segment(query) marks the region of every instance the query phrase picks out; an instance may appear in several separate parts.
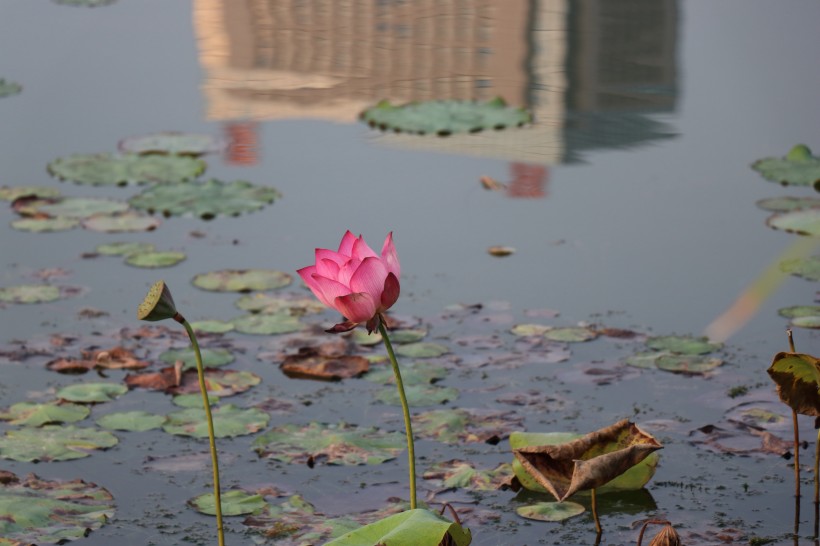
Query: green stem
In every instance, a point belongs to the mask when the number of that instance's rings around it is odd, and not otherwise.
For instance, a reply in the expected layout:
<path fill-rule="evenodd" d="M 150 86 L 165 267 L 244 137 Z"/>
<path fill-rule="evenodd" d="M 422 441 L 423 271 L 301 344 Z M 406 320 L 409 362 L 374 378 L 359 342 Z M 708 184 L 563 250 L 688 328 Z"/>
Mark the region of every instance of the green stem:
<path fill-rule="evenodd" d="M 225 546 L 221 501 L 218 459 L 215 441 L 215 434 L 211 410 L 205 381 L 203 364 L 200 349 L 193 330 L 188 321 L 178 314 L 174 318 L 184 326 L 187 332 L 195 353 L 199 384 L 202 396 L 205 413 L 207 422 L 212 463 L 215 507 L 217 521 L 218 541 L 219 546 Z"/>
<path fill-rule="evenodd" d="M 402 407 L 407 439 L 409 471 L 410 483 L 410 509 L 416 509 L 416 497 L 415 460 L 413 434 L 408 404 L 398 363 L 391 343 L 388 337 L 383 318 L 379 322 L 379 330 L 386 348 L 393 370 Z"/>

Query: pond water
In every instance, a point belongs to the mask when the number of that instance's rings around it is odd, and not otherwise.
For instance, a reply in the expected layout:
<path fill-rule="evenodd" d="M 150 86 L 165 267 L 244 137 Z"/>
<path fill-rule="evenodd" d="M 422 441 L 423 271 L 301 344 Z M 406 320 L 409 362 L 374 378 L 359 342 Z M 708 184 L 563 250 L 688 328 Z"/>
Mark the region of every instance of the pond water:
<path fill-rule="evenodd" d="M 729 428 L 732 411 L 777 400 L 766 370 L 774 353 L 788 348 L 780 308 L 814 303 L 816 284 L 774 272 L 785 255 L 811 255 L 814 249 L 794 235 L 768 228 L 757 200 L 784 195 L 812 196 L 813 189 L 772 185 L 749 167 L 758 158 L 783 155 L 798 142 L 820 149 L 818 2 L 808 1 L 630 1 L 273 2 L 123 0 L 91 9 L 35 0 L 0 5 L 0 77 L 23 85 L 22 93 L 0 99 L 0 186 L 50 186 L 68 196 L 128 199 L 143 187 L 94 187 L 57 181 L 45 169 L 50 160 L 78 153 L 115 152 L 122 137 L 168 131 L 210 134 L 231 141 L 230 151 L 205 156 L 208 179 L 245 180 L 281 191 L 281 199 L 257 212 L 207 221 L 189 217 L 167 219 L 153 232 L 114 234 L 78 229 L 54 233 L 29 233 L 8 227 L 18 216 L 9 208 L 0 209 L 0 286 L 31 284 L 43 270 L 65 270 L 50 282 L 82 290 L 58 302 L 1 307 L 0 409 L 25 400 L 48 401 L 60 386 L 91 379 L 45 371 L 46 357 L 8 358 L 9 347 L 59 334 L 80 336 L 72 348 L 121 342 L 120 328 L 139 328 L 134 312 L 150 284 L 162 277 L 189 320 L 232 318 L 236 295 L 206 293 L 191 285 L 193 275 L 219 269 L 270 268 L 291 273 L 311 262 L 314 247 L 334 248 L 347 228 L 376 246 L 392 230 L 402 264 L 402 295 L 394 310 L 398 318 L 427 325 L 428 339 L 449 346 L 451 357 L 437 360 L 449 373 L 439 384 L 460 389 L 460 397 L 442 406 L 513 410 L 521 421 L 513 430 L 587 432 L 630 417 L 665 443 L 657 473 L 641 494 L 602 496 L 603 544 L 634 544 L 640 520 L 663 516 L 677 525 L 687 544 L 813 543 L 810 486 L 805 485 L 799 537 L 794 539 L 792 463 L 774 453 L 729 454 L 692 444 L 706 424 Z M 184 506 L 187 499 L 208 490 L 207 462 L 199 470 L 156 471 L 149 457 L 205 452 L 206 443 L 156 432 L 118 434 L 120 445 L 77 461 L 34 464 L 2 459 L 0 469 L 52 479 L 82 478 L 109 489 L 117 502 L 116 518 L 81 541 L 81 545 L 205 543 L 213 521 Z M 404 456 L 375 467 L 286 465 L 258 458 L 247 435 L 218 442 L 224 458 L 223 485 L 236 488 L 267 482 L 301 495 L 326 515 L 378 508 L 391 496 L 406 497 Z M 398 408 L 365 403 L 379 386 L 361 379 L 329 383 L 288 379 L 264 354 L 284 349 L 276 337 L 229 334 L 224 337 L 240 351 L 233 367 L 258 373 L 262 385 L 230 401 L 244 407 L 275 399 L 291 400 L 298 410 L 272 413 L 271 424 L 337 421 L 399 429 Z M 540 350 L 524 365 L 492 364 L 511 352 L 526 353 L 509 329 L 521 323 L 627 329 L 647 335 L 704 335 L 725 341 L 721 367 L 697 377 L 626 366 L 624 360 L 645 348 L 639 340 L 600 339 L 553 348 L 570 358 L 550 364 Z M 535 122 L 522 128 L 443 137 L 378 132 L 357 120 L 359 112 L 385 98 L 397 103 L 434 99 L 493 99 L 532 110 Z M 592 544 L 595 534 L 588 514 L 560 524 L 521 520 L 514 509 L 535 497 L 503 491 L 453 493 L 458 506 L 472 508 L 473 544 Z M 185 262 L 158 270 L 129 267 L 112 257 L 88 257 L 100 243 L 142 241 L 187 253 Z M 507 442 L 452 445 L 420 440 L 421 470 L 435 462 L 459 457 L 488 469 L 511 460 Z M 93 408 L 92 418 L 136 408 L 163 414 L 175 408 L 164 395 L 137 391 Z M 228 544 L 265 542 L 231 517 Z M 817 333 L 799 328 L 795 334 L 798 351 L 820 354 Z M 716 322 L 752 286 L 753 303 L 733 319 Z M 327 312 L 302 321 L 327 327 L 338 317 Z M 541 401 L 530 406 L 503 402 L 522 392 Z M 496 244 L 515 248 L 513 255 L 495 258 L 487 250 Z M 482 188 L 482 176 L 507 184 L 497 192 Z M 453 304 L 484 306 L 479 310 L 444 311 Z M 804 417 L 802 436 L 812 442 L 812 422 Z M 151 345 L 140 355 L 154 360 L 160 349 Z M 789 426 L 768 427 L 788 441 Z M 284 291 L 306 295 L 296 282 Z M 121 381 L 124 372 L 111 372 L 106 380 Z M 814 452 L 803 449 L 804 467 Z M 89 308 L 106 314 L 89 319 Z"/>

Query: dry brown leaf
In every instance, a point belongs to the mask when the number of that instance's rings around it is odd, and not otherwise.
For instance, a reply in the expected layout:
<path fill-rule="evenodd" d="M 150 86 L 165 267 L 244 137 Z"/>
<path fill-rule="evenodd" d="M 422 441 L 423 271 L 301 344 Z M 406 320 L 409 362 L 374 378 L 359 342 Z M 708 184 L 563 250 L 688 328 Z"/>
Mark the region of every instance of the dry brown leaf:
<path fill-rule="evenodd" d="M 367 372 L 370 364 L 366 358 L 359 356 L 327 356 L 310 351 L 286 357 L 279 367 L 288 377 L 301 378 L 307 378 L 334 381 L 348 378 L 357 377 Z"/>

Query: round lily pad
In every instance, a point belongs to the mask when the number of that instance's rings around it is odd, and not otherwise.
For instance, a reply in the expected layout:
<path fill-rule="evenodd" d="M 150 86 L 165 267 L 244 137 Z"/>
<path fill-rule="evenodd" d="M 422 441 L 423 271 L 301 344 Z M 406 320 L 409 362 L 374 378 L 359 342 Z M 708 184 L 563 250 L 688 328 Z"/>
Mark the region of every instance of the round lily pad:
<path fill-rule="evenodd" d="M 396 432 L 388 432 L 375 428 L 357 427 L 346 423 L 334 424 L 312 423 L 304 427 L 293 424 L 287 424 L 276 427 L 257 438 L 253 443 L 254 449 L 260 457 L 265 457 L 288 463 L 356 465 L 377 464 L 393 459 L 405 446 L 404 436 Z"/>
<path fill-rule="evenodd" d="M 125 263 L 134 267 L 149 268 L 155 268 L 170 267 L 175 265 L 186 259 L 186 255 L 182 252 L 166 251 L 148 251 L 144 252 L 138 252 L 129 254 L 125 259 Z"/>
<path fill-rule="evenodd" d="M 460 393 L 456 388 L 433 385 L 413 384 L 415 385 L 405 385 L 405 392 L 408 403 L 411 407 L 430 406 L 443 404 L 458 399 Z M 401 404 L 398 392 L 395 387 L 383 389 L 377 392 L 375 396 L 376 400 L 383 403 L 393 405 L 399 405 Z"/>
<path fill-rule="evenodd" d="M 225 143 L 214 135 L 176 132 L 161 132 L 153 134 L 123 138 L 118 145 L 120 151 L 125 153 L 146 154 L 170 154 L 192 156 L 198 156 L 210 153 L 217 153 L 225 149 Z"/>
<path fill-rule="evenodd" d="M 807 305 L 803 306 L 793 306 L 779 309 L 778 314 L 786 318 L 808 317 L 815 316 L 820 316 L 820 306 L 814 305 Z"/>
<path fill-rule="evenodd" d="M 103 153 L 101 154 L 80 154 L 59 158 L 51 162 L 48 166 L 49 173 L 63 180 L 69 180 L 80 184 L 101 185 L 119 185 L 151 183 L 164 183 L 173 184 L 190 180 L 200 175 L 205 171 L 206 165 L 204 161 L 186 156 L 139 155 L 133 154 L 114 155 Z"/>
<path fill-rule="evenodd" d="M 678 373 L 695 375 L 704 373 L 713 370 L 723 363 L 722 359 L 708 357 L 701 355 L 685 355 L 674 354 L 670 355 L 661 355 L 655 362 L 656 368 L 666 371 Z"/>
<path fill-rule="evenodd" d="M 292 281 L 291 275 L 280 271 L 261 269 L 252 269 L 250 270 L 223 270 L 200 274 L 195 276 L 192 281 L 194 285 L 205 290 L 229 292 L 245 292 L 271 290 L 288 286 Z"/>
<path fill-rule="evenodd" d="M 15 186 L 11 187 L 3 186 L 0 189 L 0 200 L 13 201 L 21 197 L 34 196 L 41 198 L 50 198 L 59 197 L 60 191 L 56 188 L 41 186 Z"/>
<path fill-rule="evenodd" d="M 780 267 L 781 271 L 812 281 L 820 281 L 820 256 L 812 256 L 807 258 L 797 258 L 784 261 L 780 263 Z"/>
<path fill-rule="evenodd" d="M 561 327 L 559 328 L 551 328 L 544 333 L 544 337 L 552 341 L 567 342 L 584 342 L 597 338 L 597 333 L 588 328 L 580 327 Z"/>
<path fill-rule="evenodd" d="M 212 409 L 212 416 L 215 436 L 220 438 L 241 436 L 256 433 L 267 425 L 270 417 L 267 413 L 256 408 L 243 409 L 231 404 Z M 205 412 L 203 408 L 187 408 L 168 414 L 166 423 L 162 427 L 164 431 L 174 435 L 207 438 L 209 434 Z"/>
<path fill-rule="evenodd" d="M 820 316 L 805 316 L 803 317 L 797 317 L 793 318 L 790 322 L 791 325 L 797 327 L 811 329 L 820 329 Z"/>
<path fill-rule="evenodd" d="M 155 246 L 153 244 L 144 242 L 116 242 L 112 243 L 106 243 L 98 245 L 95 249 L 95 252 L 102 255 L 111 256 L 119 255 L 126 256 L 133 253 L 144 252 L 149 252 L 155 250 Z"/>
<path fill-rule="evenodd" d="M 166 418 L 161 415 L 152 414 L 144 411 L 130 411 L 107 414 L 97 419 L 97 424 L 104 428 L 112 430 L 129 431 L 145 431 L 159 428 L 165 422 Z"/>
<path fill-rule="evenodd" d="M 200 350 L 203 366 L 207 368 L 212 367 L 219 367 L 233 362 L 235 358 L 232 352 L 223 348 L 204 348 Z M 159 359 L 168 364 L 174 364 L 178 359 L 184 363 L 184 369 L 196 368 L 196 357 L 193 348 L 185 348 L 183 349 L 171 349 L 166 351 L 159 355 Z"/>
<path fill-rule="evenodd" d="M 123 213 L 109 216 L 98 216 L 85 219 L 82 222 L 83 227 L 89 230 L 110 233 L 153 231 L 162 223 L 159 219 L 149 216 L 144 216 L 133 211 L 128 211 Z"/>
<path fill-rule="evenodd" d="M 70 402 L 83 403 L 100 403 L 110 401 L 121 395 L 126 393 L 128 389 L 125 385 L 110 383 L 81 383 L 79 384 L 69 385 L 58 390 L 57 397 Z"/>
<path fill-rule="evenodd" d="M 55 301 L 61 298 L 60 290 L 57 286 L 40 284 L 38 285 L 19 285 L 0 288 L 0 301 L 12 303 L 41 303 Z"/>
<path fill-rule="evenodd" d="M 820 236 L 820 208 L 809 208 L 774 214 L 767 219 L 766 224 L 770 227 L 780 230 L 801 235 L 815 236 Z"/>
<path fill-rule="evenodd" d="M 274 188 L 255 185 L 245 181 L 236 181 L 227 183 L 214 179 L 207 181 L 196 181 L 185 184 L 175 184 L 152 186 L 128 201 L 134 208 L 147 211 L 152 214 L 158 211 L 167 217 L 172 216 L 192 215 L 205 220 L 210 220 L 219 215 L 234 216 L 258 210 L 273 202 L 282 195 Z"/>
<path fill-rule="evenodd" d="M 224 321 L 212 319 L 210 320 L 206 320 L 194 321 L 190 323 L 191 327 L 197 332 L 210 333 L 226 333 L 234 330 L 234 324 L 229 321 Z"/>
<path fill-rule="evenodd" d="M 75 404 L 60 404 L 55 402 L 42 404 L 30 402 L 21 402 L 13 405 L 6 411 L 0 412 L 0 420 L 7 420 L 10 424 L 37 427 L 47 424 L 71 423 L 83 420 L 89 415 L 90 409 L 86 406 Z"/>
<path fill-rule="evenodd" d="M 2 533 L 0 544 L 8 545 L 49 544 L 62 544 L 88 536 L 89 532 L 101 528 L 115 515 L 114 499 L 106 489 L 81 480 L 65 481 L 48 481 L 31 474 L 22 481 L 14 480 L 0 486 L 0 529 Z"/>
<path fill-rule="evenodd" d="M 766 179 L 786 185 L 794 185 L 811 186 L 820 180 L 820 159 L 812 155 L 811 150 L 806 146 L 801 144 L 793 147 L 784 159 L 771 157 L 758 160 L 752 164 L 752 168 L 757 171 Z"/>
<path fill-rule="evenodd" d="M 448 353 L 449 349 L 445 346 L 437 343 L 427 342 L 418 342 L 401 345 L 395 348 L 395 352 L 399 355 L 410 358 L 429 358 L 438 357 Z"/>
<path fill-rule="evenodd" d="M 193 394 L 182 394 L 173 396 L 172 401 L 174 405 L 185 408 L 203 408 L 203 402 L 201 394 L 191 393 Z M 208 402 L 210 406 L 217 404 L 221 399 L 220 397 L 209 394 L 208 397 Z"/>
<path fill-rule="evenodd" d="M 668 351 L 675 354 L 690 355 L 708 354 L 721 348 L 721 344 L 715 343 L 710 343 L 707 338 L 703 337 L 679 336 L 672 335 L 670 336 L 660 336 L 647 338 L 646 344 L 649 348 L 660 351 Z"/>
<path fill-rule="evenodd" d="M 528 519 L 540 521 L 559 522 L 582 514 L 585 510 L 584 506 L 574 502 L 568 501 L 562 502 L 541 502 L 531 505 L 521 506 L 516 509 L 516 513 L 520 516 Z"/>
<path fill-rule="evenodd" d="M 369 333 L 364 329 L 356 328 L 348 334 L 350 339 L 356 344 L 364 346 L 374 346 L 382 343 L 382 335 L 377 331 Z M 394 337 L 392 334 L 390 337 L 392 342 Z"/>
<path fill-rule="evenodd" d="M 53 203 L 44 202 L 33 208 L 33 213 L 45 214 L 51 217 L 60 217 L 80 219 L 87 218 L 96 215 L 109 215 L 126 211 L 129 207 L 127 203 L 110 199 L 96 198 L 64 197 Z"/>
<path fill-rule="evenodd" d="M 81 224 L 80 220 L 72 218 L 66 218 L 59 217 L 55 218 L 21 218 L 10 223 L 11 227 L 17 230 L 36 233 L 68 231 L 77 227 Z"/>
<path fill-rule="evenodd" d="M 414 385 L 428 385 L 446 377 L 448 372 L 444 367 L 434 365 L 424 361 L 402 365 L 401 368 L 402 381 L 405 386 Z M 371 382 L 383 384 L 395 384 L 395 378 L 391 366 L 383 366 L 379 369 L 375 369 L 363 376 Z"/>
<path fill-rule="evenodd" d="M 300 318 L 284 314 L 269 315 L 265 314 L 252 314 L 233 319 L 232 322 L 236 331 L 245 334 L 268 335 L 289 333 L 301 330 L 306 326 L 298 320 Z"/>
<path fill-rule="evenodd" d="M 820 198 L 812 197 L 804 197 L 785 196 L 781 197 L 767 198 L 758 201 L 756 204 L 761 209 L 773 212 L 785 212 L 809 208 L 820 207 Z"/>
<path fill-rule="evenodd" d="M 0 457 L 17 461 L 28 462 L 42 462 L 68 460 L 82 458 L 89 456 L 91 450 L 110 448 L 118 443 L 117 438 L 109 432 L 88 428 L 78 428 L 71 425 L 46 425 L 39 428 L 26 428 L 7 431 L 4 436 L 0 438 Z"/>
<path fill-rule="evenodd" d="M 221 492 L 220 497 L 221 512 L 223 516 L 237 516 L 257 513 L 267 506 L 267 502 L 262 495 L 250 493 L 242 490 L 228 490 L 230 491 Z M 213 493 L 208 493 L 196 497 L 188 501 L 188 505 L 201 513 L 208 515 L 216 515 L 216 505 Z"/>
<path fill-rule="evenodd" d="M 423 329 L 419 329 L 403 328 L 405 329 L 391 330 L 389 334 L 390 340 L 395 344 L 406 344 L 420 342 L 427 334 L 427 330 Z M 355 330 L 359 332 L 363 330 Z"/>
<path fill-rule="evenodd" d="M 22 91 L 22 87 L 20 84 L 1 78 L 0 79 L 0 98 L 8 97 L 14 95 L 18 94 Z"/>
<path fill-rule="evenodd" d="M 404 132 L 422 135 L 431 134 L 442 136 L 458 133 L 473 133 L 488 129 L 500 130 L 509 127 L 519 127 L 531 122 L 531 114 L 523 108 L 515 108 L 509 106 L 499 97 L 487 102 L 452 100 L 438 100 L 408 103 L 403 105 L 393 105 L 388 101 L 382 101 L 375 106 L 364 111 L 360 118 L 372 127 L 385 131 Z"/>

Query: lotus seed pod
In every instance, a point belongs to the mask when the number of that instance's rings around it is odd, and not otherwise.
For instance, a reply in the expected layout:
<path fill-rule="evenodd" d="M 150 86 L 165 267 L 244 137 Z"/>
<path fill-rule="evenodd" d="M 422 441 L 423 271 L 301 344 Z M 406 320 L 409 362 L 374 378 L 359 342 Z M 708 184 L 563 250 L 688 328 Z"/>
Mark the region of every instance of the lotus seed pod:
<path fill-rule="evenodd" d="M 169 289 L 161 279 L 153 284 L 143 301 L 138 308 L 138 319 L 149 321 L 157 321 L 175 317 L 177 313 L 173 299 Z"/>
<path fill-rule="evenodd" d="M 681 542 L 679 536 L 670 523 L 667 523 L 659 533 L 653 538 L 649 544 L 649 546 L 681 546 Z"/>

